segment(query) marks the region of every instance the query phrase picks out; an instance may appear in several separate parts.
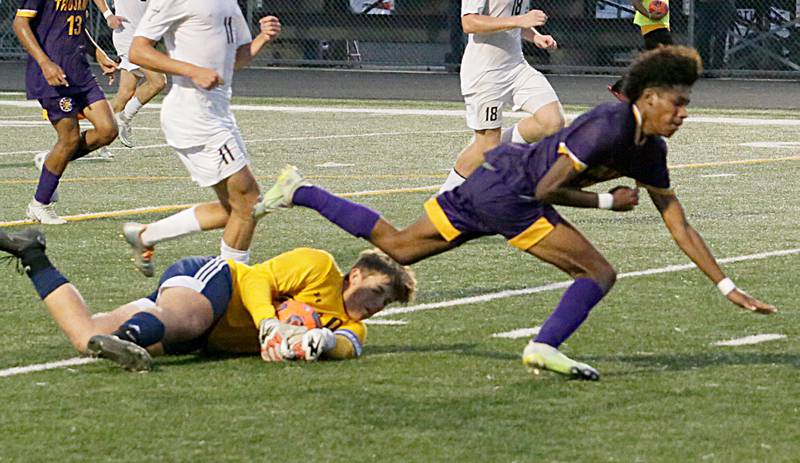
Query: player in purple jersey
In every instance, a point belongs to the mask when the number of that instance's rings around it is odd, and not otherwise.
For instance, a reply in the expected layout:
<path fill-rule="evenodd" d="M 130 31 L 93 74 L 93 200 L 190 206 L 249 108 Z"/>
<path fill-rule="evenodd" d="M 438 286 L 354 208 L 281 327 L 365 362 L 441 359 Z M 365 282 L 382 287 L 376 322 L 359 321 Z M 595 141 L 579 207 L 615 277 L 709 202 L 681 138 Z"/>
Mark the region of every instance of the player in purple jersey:
<path fill-rule="evenodd" d="M 13 30 L 29 55 L 26 72 L 26 87 L 28 99 L 37 99 L 45 111 L 58 136 L 56 144 L 46 156 L 35 194 L 27 209 L 27 214 L 30 219 L 46 224 L 62 224 L 67 222 L 56 214 L 53 205 L 53 198 L 60 179 L 68 163 L 112 142 L 117 137 L 117 128 L 111 109 L 90 69 L 85 50 L 88 0 L 21 0 L 13 25 Z M 96 56 L 105 73 L 116 69 L 114 64 L 98 47 Z M 94 125 L 94 129 L 81 132 L 78 122 L 78 114 L 83 115 Z"/>
<path fill-rule="evenodd" d="M 299 205 L 313 209 L 354 236 L 365 238 L 401 263 L 407 265 L 454 248 L 474 238 L 497 234 L 505 236 L 510 244 L 566 272 L 575 279 L 537 335 L 525 348 L 522 361 L 535 371 L 545 369 L 576 378 L 594 380 L 600 377 L 593 367 L 573 360 L 558 352 L 558 347 L 583 323 L 592 308 L 604 297 L 616 281 L 616 270 L 584 236 L 556 212 L 555 205 L 628 211 L 638 205 L 638 186 L 646 189 L 677 245 L 733 304 L 758 313 L 771 314 L 777 310 L 740 290 L 726 277 L 698 232 L 688 223 L 684 210 L 671 187 L 666 159 L 667 149 L 663 137 L 674 135 L 686 117 L 690 91 L 702 68 L 698 52 L 688 47 L 669 46 L 642 53 L 631 66 L 624 90 L 630 102 L 601 105 L 578 118 L 572 124 L 534 146 L 506 144 L 486 153 L 486 162 L 453 191 L 443 193 L 425 202 L 425 215 L 405 229 L 398 230 L 372 210 L 308 184 L 293 167 L 285 170 L 255 209 L 258 216 L 278 208 Z M 637 188 L 617 187 L 606 193 L 587 192 L 582 187 L 624 176 L 636 180 Z"/>

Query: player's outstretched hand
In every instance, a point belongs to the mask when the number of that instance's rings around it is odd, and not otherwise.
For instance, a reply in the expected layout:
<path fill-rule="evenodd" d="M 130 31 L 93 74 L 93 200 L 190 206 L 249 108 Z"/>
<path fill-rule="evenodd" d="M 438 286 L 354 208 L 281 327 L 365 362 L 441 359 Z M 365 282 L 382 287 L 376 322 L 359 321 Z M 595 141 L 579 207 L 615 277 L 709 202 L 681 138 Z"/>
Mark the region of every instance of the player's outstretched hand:
<path fill-rule="evenodd" d="M 66 76 L 62 68 L 54 62 L 48 60 L 41 64 L 41 69 L 44 76 L 50 86 L 69 86 Z"/>
<path fill-rule="evenodd" d="M 764 303 L 754 298 L 742 290 L 734 289 L 726 297 L 735 304 L 747 310 L 753 311 L 753 312 L 766 315 L 772 314 L 777 312 L 777 308 L 769 304 Z"/>
<path fill-rule="evenodd" d="M 267 16 L 263 17 L 259 20 L 260 28 L 260 33 L 266 37 L 269 42 L 280 34 L 281 28 L 281 24 L 278 18 L 274 16 Z"/>
<path fill-rule="evenodd" d="M 96 55 L 97 61 L 99 65 L 104 76 L 108 77 L 108 84 L 113 85 L 115 78 L 115 74 L 118 69 L 117 63 L 109 58 L 105 53 L 98 49 Z"/>
<path fill-rule="evenodd" d="M 516 16 L 519 28 L 525 29 L 544 25 L 547 21 L 548 17 L 542 10 L 532 10 L 527 13 L 523 15 Z"/>
<path fill-rule="evenodd" d="M 557 43 L 554 38 L 550 35 L 540 35 L 542 34 L 534 36 L 533 42 L 538 48 L 542 49 L 546 49 L 553 50 L 557 48 Z"/>
<path fill-rule="evenodd" d="M 608 192 L 614 196 L 612 210 L 617 211 L 631 211 L 639 202 L 639 188 L 631 188 L 624 186 L 616 186 Z"/>
<path fill-rule="evenodd" d="M 210 90 L 224 83 L 222 77 L 213 69 L 198 67 L 194 67 L 192 74 L 190 76 L 195 85 L 205 90 Z"/>

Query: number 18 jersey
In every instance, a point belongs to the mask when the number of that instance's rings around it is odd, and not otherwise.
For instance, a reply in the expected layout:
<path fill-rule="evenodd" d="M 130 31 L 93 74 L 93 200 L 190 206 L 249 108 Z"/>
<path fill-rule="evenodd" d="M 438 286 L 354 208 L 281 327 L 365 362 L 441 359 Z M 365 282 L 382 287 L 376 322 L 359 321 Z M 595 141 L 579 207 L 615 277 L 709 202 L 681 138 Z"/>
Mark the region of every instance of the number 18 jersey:
<path fill-rule="evenodd" d="M 468 41 L 462 61 L 460 74 L 462 90 L 473 88 L 478 82 L 483 74 L 487 71 L 499 69 L 511 69 L 525 62 L 522 51 L 521 38 L 521 31 L 518 27 L 507 31 L 483 34 L 469 34 Z M 529 10 L 529 0 L 462 0 L 461 16 L 475 14 L 496 17 L 510 17 L 526 14 Z"/>

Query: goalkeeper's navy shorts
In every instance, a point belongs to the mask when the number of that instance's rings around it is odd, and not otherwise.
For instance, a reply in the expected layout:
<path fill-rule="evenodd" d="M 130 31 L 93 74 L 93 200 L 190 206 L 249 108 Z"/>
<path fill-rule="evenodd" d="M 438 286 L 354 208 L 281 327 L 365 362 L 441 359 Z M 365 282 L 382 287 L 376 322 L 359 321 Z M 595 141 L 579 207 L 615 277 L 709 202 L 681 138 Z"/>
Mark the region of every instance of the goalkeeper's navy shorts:
<path fill-rule="evenodd" d="M 146 298 L 155 302 L 161 290 L 171 287 L 185 287 L 196 291 L 208 299 L 211 304 L 215 321 L 222 317 L 226 311 L 232 295 L 232 278 L 229 266 L 225 260 L 220 257 L 206 257 L 194 256 L 180 259 L 165 270 L 160 279 L 158 288 Z"/>
<path fill-rule="evenodd" d="M 427 216 L 446 241 L 461 243 L 483 236 L 499 234 L 505 237 L 511 245 L 523 250 L 529 249 L 550 233 L 556 225 L 565 221 L 551 205 L 542 203 L 530 196 L 522 195 L 517 185 L 509 185 L 509 176 L 495 167 L 484 164 L 473 172 L 462 185 L 428 200 L 424 205 Z"/>

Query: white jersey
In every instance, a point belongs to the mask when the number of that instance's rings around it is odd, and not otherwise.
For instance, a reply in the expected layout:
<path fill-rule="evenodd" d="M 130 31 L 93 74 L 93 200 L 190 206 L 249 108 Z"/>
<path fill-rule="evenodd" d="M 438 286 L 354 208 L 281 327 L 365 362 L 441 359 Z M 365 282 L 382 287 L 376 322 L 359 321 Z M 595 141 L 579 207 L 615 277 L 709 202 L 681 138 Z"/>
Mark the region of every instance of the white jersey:
<path fill-rule="evenodd" d="M 465 94 L 473 91 L 486 71 L 501 69 L 512 69 L 525 61 L 522 51 L 521 36 L 521 29 L 517 28 L 506 31 L 484 34 L 469 34 L 468 41 L 462 60 L 460 75 L 462 91 Z M 508 17 L 522 15 L 529 11 L 529 0 L 462 0 L 461 16 L 475 14 L 496 17 Z"/>
<path fill-rule="evenodd" d="M 134 34 L 156 41 L 163 37 L 167 52 L 171 58 L 214 70 L 222 77 L 223 83 L 209 91 L 197 87 L 189 77 L 173 76 L 171 88 L 162 105 L 161 125 L 170 146 L 182 149 L 204 145 L 212 149 L 222 146 L 234 131 L 238 131 L 234 117 L 230 109 L 231 87 L 237 48 L 252 41 L 251 33 L 236 0 L 150 0 L 146 13 Z"/>
<path fill-rule="evenodd" d="M 126 20 L 119 29 L 113 29 L 113 42 L 118 55 L 123 56 L 127 56 L 135 31 L 145 12 L 148 2 L 147 0 L 114 0 L 114 14 L 125 18 Z"/>

